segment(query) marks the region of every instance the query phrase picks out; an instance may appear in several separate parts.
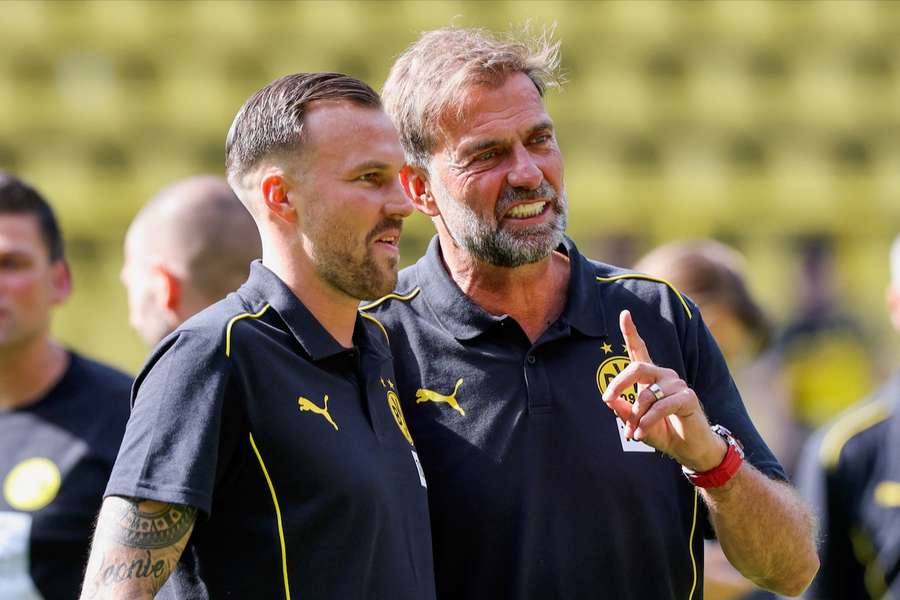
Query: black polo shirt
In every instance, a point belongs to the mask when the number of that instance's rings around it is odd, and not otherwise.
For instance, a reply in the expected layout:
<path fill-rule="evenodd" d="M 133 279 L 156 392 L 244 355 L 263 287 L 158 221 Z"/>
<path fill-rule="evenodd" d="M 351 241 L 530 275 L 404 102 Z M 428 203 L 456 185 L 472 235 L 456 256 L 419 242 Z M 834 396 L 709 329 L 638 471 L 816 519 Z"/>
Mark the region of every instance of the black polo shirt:
<path fill-rule="evenodd" d="M 434 591 L 426 492 L 396 394 L 391 357 L 382 329 L 370 319 L 357 317 L 353 349 L 342 348 L 279 278 L 257 261 L 252 265 L 250 279 L 235 293 L 192 318 L 159 345 L 134 384 L 132 416 L 105 495 L 127 496 L 195 506 L 202 511 L 178 566 L 160 595 L 167 598 L 431 599 Z"/>
<path fill-rule="evenodd" d="M 820 521 L 820 551 L 821 568 L 807 594 L 811 599 L 867 599 L 900 598 L 900 375 L 896 375 L 871 399 L 847 411 L 813 437 L 805 449 L 798 472 L 798 484 L 804 495 L 816 508 Z"/>
<path fill-rule="evenodd" d="M 0 598 L 20 600 L 70 600 L 77 597 L 82 583 L 92 534 L 106 484 L 124 432 L 129 410 L 128 401 L 132 377 L 73 352 L 69 352 L 69 364 L 61 378 L 37 402 L 14 409 L 0 409 Z"/>
<path fill-rule="evenodd" d="M 674 369 L 697 391 L 711 422 L 724 424 L 744 442 L 749 460 L 768 475 L 785 479 L 783 471 L 752 426 L 721 355 L 694 306 L 665 284 L 584 259 L 569 239 L 560 248 L 571 260 L 571 277 L 564 312 L 533 345 L 513 318 L 488 314 L 467 298 L 445 271 L 436 237 L 423 258 L 400 274 L 399 292 L 364 309 L 384 322 L 390 336 L 403 404 L 428 481 L 438 597 L 448 600 L 494 598 L 525 600 L 614 598 L 618 600 L 698 599 L 702 594 L 702 536 L 710 534 L 702 503 L 675 461 L 639 442 L 625 441 L 619 422 L 602 401 L 602 391 L 628 361 L 618 323 L 619 311 L 629 308 L 655 362 Z"/>

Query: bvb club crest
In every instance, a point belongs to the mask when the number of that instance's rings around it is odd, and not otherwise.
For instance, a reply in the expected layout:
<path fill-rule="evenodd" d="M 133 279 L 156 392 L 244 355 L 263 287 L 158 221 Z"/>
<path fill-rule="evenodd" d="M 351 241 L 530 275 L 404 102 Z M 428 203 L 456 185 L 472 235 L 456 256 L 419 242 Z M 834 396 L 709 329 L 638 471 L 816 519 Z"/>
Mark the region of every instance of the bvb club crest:
<path fill-rule="evenodd" d="M 393 390 L 387 391 L 387 399 L 390 409 L 395 421 L 403 435 L 409 444 L 413 446 L 413 441 L 405 420 L 401 407 L 398 395 Z"/>
<path fill-rule="evenodd" d="M 596 383 L 602 395 L 605 392 L 611 381 L 629 365 L 631 361 L 627 357 L 621 356 L 614 356 L 607 359 L 600 364 L 596 373 Z M 636 383 L 631 388 L 621 395 L 630 403 L 634 403 L 638 392 Z"/>

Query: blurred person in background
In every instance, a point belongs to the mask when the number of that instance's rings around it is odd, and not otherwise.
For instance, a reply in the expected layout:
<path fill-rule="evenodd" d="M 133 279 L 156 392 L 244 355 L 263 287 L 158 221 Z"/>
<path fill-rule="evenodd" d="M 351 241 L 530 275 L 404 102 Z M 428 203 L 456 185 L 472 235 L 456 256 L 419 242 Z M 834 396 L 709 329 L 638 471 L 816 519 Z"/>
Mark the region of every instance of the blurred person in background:
<path fill-rule="evenodd" d="M 76 597 L 87 556 L 91 531 L 128 417 L 131 377 L 65 348 L 49 335 L 52 311 L 66 301 L 73 288 L 61 232 L 51 207 L 35 189 L 10 174 L 0 172 L 0 484 L 0 600 L 69 600 Z"/>
<path fill-rule="evenodd" d="M 799 275 L 794 279 L 794 293 L 799 302 L 796 313 L 777 338 L 775 346 L 778 351 L 795 420 L 804 428 L 798 432 L 804 437 L 850 406 L 856 399 L 867 395 L 874 389 L 877 361 L 871 350 L 871 344 L 859 322 L 840 303 L 834 264 L 834 240 L 827 236 L 816 236 L 800 240 L 797 247 L 801 258 Z"/>
<path fill-rule="evenodd" d="M 366 83 L 338 73 L 297 73 L 271 82 L 248 99 L 234 120 L 225 142 L 228 181 L 257 224 L 263 250 L 262 261 L 253 261 L 247 283 L 221 301 L 195 315 L 159 343 L 134 384 L 132 415 L 105 494 L 82 592 L 82 598 L 257 598 L 271 600 L 295 597 L 313 599 L 381 598 L 395 600 L 432 600 L 435 595 L 425 482 L 395 389 L 393 366 L 384 329 L 357 311 L 360 300 L 390 292 L 396 283 L 402 220 L 413 211 L 397 180 L 404 153 L 378 96 Z"/>
<path fill-rule="evenodd" d="M 400 176 L 408 196 L 437 229 L 424 257 L 400 274 L 397 291 L 362 308 L 384 323 L 391 340 L 399 388 L 428 480 L 438 596 L 445 599 L 508 598 L 518 600 L 691 598 L 702 587 L 703 537 L 715 530 L 732 562 L 761 585 L 799 595 L 818 568 L 810 515 L 747 416 L 724 361 L 694 305 L 664 283 L 585 258 L 564 234 L 567 213 L 562 154 L 542 97 L 546 88 L 558 83 L 559 47 L 544 36 L 518 42 L 478 29 L 448 28 L 424 33 L 393 65 L 383 90 L 385 105 L 400 133 L 408 161 Z"/>
<path fill-rule="evenodd" d="M 124 251 L 125 258 L 121 278 L 128 294 L 130 324 L 147 344 L 153 346 L 191 316 L 236 290 L 247 278 L 252 260 L 261 257 L 261 244 L 258 231 L 252 217 L 223 178 L 212 176 L 194 176 L 177 181 L 157 193 L 139 212 L 130 225 L 126 237 Z"/>
<path fill-rule="evenodd" d="M 871 396 L 852 407 L 816 433 L 807 444 L 798 468 L 798 486 L 819 512 L 822 533 L 819 551 L 822 568 L 804 597 L 815 600 L 884 600 L 900 598 L 900 373 L 896 373 Z M 894 241 L 890 252 L 891 278 L 886 293 L 888 312 L 894 328 L 900 333 L 900 235 Z M 855 390 L 843 389 L 848 395 Z"/>
<path fill-rule="evenodd" d="M 635 264 L 635 270 L 662 278 L 695 301 L 728 364 L 752 421 L 765 441 L 784 466 L 794 463 L 796 433 L 790 412 L 789 399 L 781 387 L 778 364 L 772 352 L 765 352 L 771 337 L 770 322 L 751 294 L 746 281 L 743 256 L 733 248 L 714 240 L 695 240 L 668 243 L 654 249 Z M 707 541 L 705 549 L 704 597 L 708 600 L 722 600 L 734 598 L 773 598 L 770 593 L 758 589 L 731 566 L 716 541 Z"/>

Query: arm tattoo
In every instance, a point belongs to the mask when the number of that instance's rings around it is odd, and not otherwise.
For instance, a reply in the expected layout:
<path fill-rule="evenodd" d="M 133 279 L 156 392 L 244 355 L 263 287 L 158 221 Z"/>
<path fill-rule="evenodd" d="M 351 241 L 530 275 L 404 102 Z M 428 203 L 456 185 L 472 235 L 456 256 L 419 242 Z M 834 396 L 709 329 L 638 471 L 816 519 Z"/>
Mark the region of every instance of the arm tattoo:
<path fill-rule="evenodd" d="M 165 580 L 165 576 L 174 569 L 174 564 L 169 560 L 154 558 L 149 550 L 144 550 L 142 556 L 132 559 L 124 559 L 108 560 L 106 555 L 102 555 L 96 583 L 96 587 L 108 587 L 131 580 L 148 580 L 148 589 L 154 594 L 158 592 Z M 89 598 L 94 596 L 88 594 Z"/>
<path fill-rule="evenodd" d="M 81 599 L 150 600 L 158 592 L 174 570 L 187 543 L 195 521 L 197 509 L 193 507 L 125 497 L 110 497 L 105 500 L 99 516 L 97 528 L 87 569 Z"/>
<path fill-rule="evenodd" d="M 115 522 L 118 527 L 110 527 L 110 533 L 115 541 L 123 545 L 144 550 L 160 549 L 174 545 L 180 541 L 193 525 L 197 509 L 190 506 L 165 503 L 156 510 L 146 510 L 141 508 L 141 500 L 131 499 L 127 504 L 123 504 Z"/>

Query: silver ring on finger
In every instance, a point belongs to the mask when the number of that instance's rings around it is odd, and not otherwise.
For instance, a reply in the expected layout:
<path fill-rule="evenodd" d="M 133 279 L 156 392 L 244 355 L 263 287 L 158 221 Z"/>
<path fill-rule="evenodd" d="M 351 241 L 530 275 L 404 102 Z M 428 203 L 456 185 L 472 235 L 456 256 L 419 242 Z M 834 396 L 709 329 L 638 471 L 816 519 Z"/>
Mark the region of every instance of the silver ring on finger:
<path fill-rule="evenodd" d="M 653 382 L 655 383 L 650 384 L 647 389 L 652 393 L 657 401 L 662 400 L 665 396 L 664 392 L 658 384 L 659 383 Z"/>

